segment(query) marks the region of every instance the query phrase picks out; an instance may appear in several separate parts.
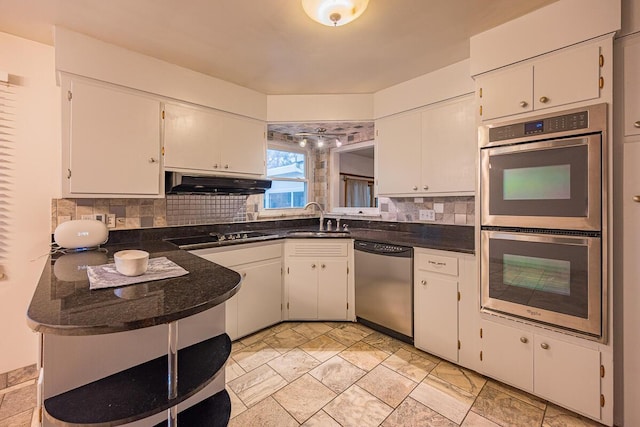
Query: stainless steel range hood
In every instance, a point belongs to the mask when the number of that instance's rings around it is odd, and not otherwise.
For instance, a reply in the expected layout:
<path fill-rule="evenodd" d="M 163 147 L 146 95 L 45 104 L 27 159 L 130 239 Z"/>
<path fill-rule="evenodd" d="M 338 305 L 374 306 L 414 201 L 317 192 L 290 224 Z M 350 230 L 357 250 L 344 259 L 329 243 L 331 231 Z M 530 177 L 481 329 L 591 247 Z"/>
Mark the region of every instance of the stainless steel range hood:
<path fill-rule="evenodd" d="M 258 179 L 217 176 L 197 175 L 187 174 L 176 172 L 165 172 L 165 194 L 218 194 L 222 195 L 235 194 L 239 195 L 262 194 L 271 187 L 271 181 Z"/>

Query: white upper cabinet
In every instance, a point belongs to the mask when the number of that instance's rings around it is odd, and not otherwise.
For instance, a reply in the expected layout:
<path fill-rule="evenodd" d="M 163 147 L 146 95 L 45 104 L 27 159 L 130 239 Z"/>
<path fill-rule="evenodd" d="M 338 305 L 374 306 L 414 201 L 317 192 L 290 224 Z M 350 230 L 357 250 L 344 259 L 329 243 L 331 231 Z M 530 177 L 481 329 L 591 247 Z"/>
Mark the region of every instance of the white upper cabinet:
<path fill-rule="evenodd" d="M 220 112 L 210 109 L 171 104 L 165 104 L 164 133 L 164 164 L 166 169 L 212 173 L 254 175 L 263 176 L 265 172 L 266 139 L 264 122 Z"/>
<path fill-rule="evenodd" d="M 600 45 L 589 45 L 565 51 L 541 60 L 534 63 L 534 110 L 555 107 L 581 101 L 585 101 L 598 98 L 600 94 Z"/>
<path fill-rule="evenodd" d="M 383 119 L 376 122 L 377 134 L 377 160 L 378 194 L 388 196 L 443 195 L 473 194 L 475 190 L 475 161 L 477 146 L 473 97 L 470 95 L 430 106 L 417 111 Z"/>
<path fill-rule="evenodd" d="M 219 115 L 209 111 L 171 104 L 166 104 L 164 108 L 164 168 L 177 168 L 203 170 L 212 170 L 220 167 L 218 143 L 221 124 Z"/>
<path fill-rule="evenodd" d="M 429 108 L 422 112 L 422 148 L 421 152 L 422 166 L 422 176 L 421 187 L 423 192 L 440 194 L 451 193 L 473 193 L 475 188 L 477 137 L 474 115 L 474 105 L 472 95 L 444 103 L 436 107 Z"/>
<path fill-rule="evenodd" d="M 594 99 L 600 98 L 600 70 L 605 58 L 600 56 L 601 46 L 598 42 L 568 49 L 528 62 L 485 74 L 477 77 L 477 82 L 481 120 L 487 120 Z"/>
<path fill-rule="evenodd" d="M 222 125 L 219 144 L 220 152 L 221 166 L 223 170 L 242 174 L 263 175 L 266 173 L 266 127 L 264 122 L 256 120 L 229 115 L 225 115 L 222 121 Z"/>
<path fill-rule="evenodd" d="M 398 194 L 410 192 L 417 192 L 420 179 L 421 127 L 421 117 L 419 111 L 386 118 L 376 121 L 375 126 L 377 130 L 376 145 L 376 158 L 379 165 L 376 173 L 378 185 L 378 194 L 384 195 L 391 194 Z"/>
<path fill-rule="evenodd" d="M 631 136 L 640 135 L 640 39 L 640 32 L 638 35 L 626 38 L 624 48 L 624 80 L 623 84 L 624 110 L 624 136 Z"/>
<path fill-rule="evenodd" d="M 157 197 L 161 194 L 160 159 L 160 124 L 161 110 L 159 101 L 122 88 L 84 79 L 73 79 L 63 76 L 62 90 L 63 98 L 63 156 L 62 167 L 63 197 Z"/>
<path fill-rule="evenodd" d="M 479 90 L 478 91 L 480 97 L 481 115 L 484 120 L 532 111 L 533 107 L 533 67 L 529 65 L 525 66 L 515 67 L 488 74 L 478 79 Z"/>

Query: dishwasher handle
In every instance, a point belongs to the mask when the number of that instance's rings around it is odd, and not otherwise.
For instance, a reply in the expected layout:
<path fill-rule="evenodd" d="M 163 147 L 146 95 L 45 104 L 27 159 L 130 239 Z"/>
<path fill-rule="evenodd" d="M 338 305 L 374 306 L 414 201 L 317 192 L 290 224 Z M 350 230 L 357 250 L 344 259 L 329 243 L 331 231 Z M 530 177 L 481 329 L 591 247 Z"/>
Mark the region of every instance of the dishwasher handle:
<path fill-rule="evenodd" d="M 411 247 L 395 245 L 386 243 L 363 241 L 356 240 L 354 243 L 354 250 L 380 255 L 404 258 L 413 258 L 413 248 Z"/>

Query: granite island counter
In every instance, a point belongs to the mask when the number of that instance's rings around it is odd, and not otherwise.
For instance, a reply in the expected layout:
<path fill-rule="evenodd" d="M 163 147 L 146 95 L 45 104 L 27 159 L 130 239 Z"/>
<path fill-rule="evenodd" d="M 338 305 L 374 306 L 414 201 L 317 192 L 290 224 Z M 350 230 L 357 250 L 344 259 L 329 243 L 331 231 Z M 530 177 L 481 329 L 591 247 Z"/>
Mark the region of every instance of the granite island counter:
<path fill-rule="evenodd" d="M 230 398 L 224 389 L 224 365 L 230 353 L 231 343 L 225 332 L 224 302 L 238 291 L 242 279 L 238 273 L 178 249 L 173 245 L 160 241 L 129 244 L 107 245 L 103 250 L 53 256 L 46 264 L 27 313 L 27 322 L 32 329 L 40 333 L 41 352 L 39 390 L 39 404 L 43 405 L 42 425 L 129 425 L 142 426 L 174 424 L 174 417 L 184 425 L 227 425 L 230 413 Z M 125 249 L 141 249 L 150 253 L 150 258 L 165 257 L 189 272 L 183 276 L 114 288 L 90 290 L 85 266 L 113 263 L 113 253 Z M 208 419 L 207 424 L 192 424 L 203 419 Z"/>

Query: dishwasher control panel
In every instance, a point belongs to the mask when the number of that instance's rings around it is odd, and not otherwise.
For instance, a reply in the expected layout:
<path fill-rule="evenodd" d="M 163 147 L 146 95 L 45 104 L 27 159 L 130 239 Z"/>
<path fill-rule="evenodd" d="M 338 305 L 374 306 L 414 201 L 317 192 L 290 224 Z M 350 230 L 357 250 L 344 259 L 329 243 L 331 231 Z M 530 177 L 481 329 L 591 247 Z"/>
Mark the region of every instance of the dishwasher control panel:
<path fill-rule="evenodd" d="M 397 254 L 408 253 L 410 256 L 413 248 L 409 247 L 395 245 L 384 243 L 373 242 L 363 241 L 355 241 L 355 249 L 373 253 L 386 254 Z"/>

